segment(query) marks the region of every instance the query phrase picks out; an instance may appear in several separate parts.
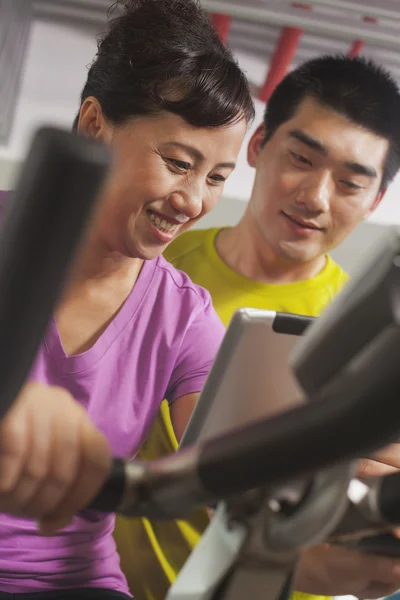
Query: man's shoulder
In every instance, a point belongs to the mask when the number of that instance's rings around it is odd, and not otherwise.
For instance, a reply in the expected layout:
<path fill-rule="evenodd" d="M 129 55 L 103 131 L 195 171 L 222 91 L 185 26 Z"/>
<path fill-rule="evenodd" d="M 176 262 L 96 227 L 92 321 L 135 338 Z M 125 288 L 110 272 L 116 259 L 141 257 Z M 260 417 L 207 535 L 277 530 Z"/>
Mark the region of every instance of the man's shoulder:
<path fill-rule="evenodd" d="M 327 258 L 327 263 L 325 271 L 325 276 L 327 281 L 339 291 L 345 284 L 349 279 L 349 275 L 345 271 L 332 257 L 328 255 Z"/>
<path fill-rule="evenodd" d="M 294 306 L 290 312 L 299 312 L 317 317 L 324 309 L 327 305 L 331 303 L 340 292 L 347 282 L 349 277 L 342 267 L 337 263 L 328 255 L 326 265 L 322 272 L 311 279 L 301 282 L 301 292 L 298 296 L 293 298 Z"/>
<path fill-rule="evenodd" d="M 189 231 L 182 234 L 168 246 L 164 252 L 164 258 L 173 264 L 177 263 L 181 259 L 190 254 L 195 253 L 201 250 L 208 239 L 217 233 L 218 228 L 213 228 L 209 229 L 198 229 Z"/>

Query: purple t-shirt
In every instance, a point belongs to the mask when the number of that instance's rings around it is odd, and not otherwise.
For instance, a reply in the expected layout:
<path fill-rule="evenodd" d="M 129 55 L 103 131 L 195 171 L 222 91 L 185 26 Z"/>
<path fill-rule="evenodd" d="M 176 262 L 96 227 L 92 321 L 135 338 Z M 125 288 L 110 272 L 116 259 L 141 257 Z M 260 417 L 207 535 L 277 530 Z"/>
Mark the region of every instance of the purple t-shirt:
<path fill-rule="evenodd" d="M 201 390 L 224 333 L 223 325 L 214 310 L 208 292 L 191 282 L 190 278 L 160 257 L 145 262 L 135 286 L 120 311 L 91 349 L 79 355 L 67 356 L 63 348 L 54 318 L 52 318 L 32 370 L 31 379 L 45 383 L 64 387 L 86 408 L 93 422 L 108 438 L 115 456 L 133 457 L 146 436 L 164 398 L 172 403 L 181 396 Z M 84 511 L 68 527 L 52 537 L 41 537 L 34 522 L 0 514 L 0 592 L 25 593 L 73 587 L 104 587 L 129 594 L 127 583 L 120 569 L 118 556 L 113 538 L 114 516 Z"/>

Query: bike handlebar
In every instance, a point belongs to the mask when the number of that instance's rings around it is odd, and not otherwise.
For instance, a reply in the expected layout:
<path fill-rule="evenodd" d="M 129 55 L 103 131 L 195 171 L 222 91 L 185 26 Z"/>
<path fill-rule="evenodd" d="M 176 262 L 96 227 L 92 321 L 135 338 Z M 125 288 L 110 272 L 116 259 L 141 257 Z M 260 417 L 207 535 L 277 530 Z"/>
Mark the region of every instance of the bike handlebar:
<path fill-rule="evenodd" d="M 400 419 L 400 370 L 398 366 L 398 353 L 400 346 L 400 329 L 394 328 L 390 335 L 383 337 L 365 357 L 362 366 L 350 376 L 337 379 L 333 384 L 312 395 L 310 403 L 294 408 L 287 412 L 231 432 L 216 439 L 208 440 L 159 460 L 146 463 L 133 461 L 118 463 L 119 475 L 112 471 L 113 483 L 107 483 L 92 505 L 100 510 L 117 510 L 131 516 L 179 516 L 199 504 L 207 504 L 260 486 L 273 485 L 310 474 L 338 462 L 363 456 L 397 438 Z M 110 503 L 115 480 L 119 480 L 120 496 Z M 355 423 L 362 423 L 362 427 L 355 427 Z"/>

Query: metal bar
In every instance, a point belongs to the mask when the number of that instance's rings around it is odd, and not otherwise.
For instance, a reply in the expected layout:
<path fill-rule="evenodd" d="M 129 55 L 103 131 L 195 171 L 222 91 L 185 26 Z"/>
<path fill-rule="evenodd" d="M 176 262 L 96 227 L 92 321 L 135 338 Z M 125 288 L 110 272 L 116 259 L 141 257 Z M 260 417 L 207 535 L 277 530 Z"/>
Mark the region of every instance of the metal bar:
<path fill-rule="evenodd" d="M 276 26 L 272 26 L 234 19 L 230 31 L 230 42 L 235 51 L 242 49 L 247 52 L 255 54 L 259 58 L 264 61 L 265 56 L 272 55 L 280 31 Z M 311 57 L 323 53 L 340 53 L 344 54 L 348 51 L 349 45 L 353 40 L 338 40 L 329 36 L 322 36 L 312 33 L 304 32 L 294 63 L 297 63 L 299 58 Z M 365 54 L 383 64 L 393 72 L 399 68 L 400 64 L 400 53 L 398 50 L 381 48 L 377 46 L 365 46 L 364 49 Z"/>
<path fill-rule="evenodd" d="M 307 11 L 291 7 L 275 0 L 271 0 L 267 4 L 258 0 L 251 5 L 244 5 L 238 0 L 227 2 L 223 0 L 202 0 L 202 6 L 207 10 L 214 12 L 223 12 L 228 13 L 232 16 L 245 20 L 282 26 L 288 26 L 301 28 L 307 31 L 347 40 L 362 39 L 370 44 L 377 45 L 381 47 L 396 49 L 400 49 L 400 39 L 398 31 L 395 27 L 391 28 L 359 21 L 358 19 L 348 19 L 334 18 L 326 19 L 314 11 Z"/>
<path fill-rule="evenodd" d="M 347 0 L 310 0 L 310 4 L 315 5 L 323 5 L 349 12 L 356 12 L 361 15 L 369 14 L 377 17 L 400 20 L 400 7 L 398 1 L 378 0 L 358 0 L 353 1 Z"/>
<path fill-rule="evenodd" d="M 0 88 L 0 140 L 3 144 L 8 142 L 12 129 L 20 83 L 21 81 L 27 44 L 32 20 L 31 0 L 14 0 L 10 3 L 6 0 L 0 0 L 0 21 L 2 25 L 2 39 L 0 57 L 0 71 L 2 75 L 2 80 Z"/>
<path fill-rule="evenodd" d="M 79 21 L 80 20 L 88 22 L 94 25 L 103 25 L 106 21 L 106 13 L 103 14 L 101 10 L 97 11 L 90 9 L 64 6 L 60 4 L 56 4 L 52 5 L 42 1 L 34 4 L 33 10 L 35 18 L 40 17 L 53 18 L 57 19 L 59 18 L 71 20 L 71 22 Z"/>
<path fill-rule="evenodd" d="M 105 15 L 112 4 L 112 0 L 33 0 L 33 7 L 39 4 L 48 6 L 61 5 L 65 7 L 68 7 L 80 9 L 81 8 L 92 9 L 95 11 L 103 11 Z"/>

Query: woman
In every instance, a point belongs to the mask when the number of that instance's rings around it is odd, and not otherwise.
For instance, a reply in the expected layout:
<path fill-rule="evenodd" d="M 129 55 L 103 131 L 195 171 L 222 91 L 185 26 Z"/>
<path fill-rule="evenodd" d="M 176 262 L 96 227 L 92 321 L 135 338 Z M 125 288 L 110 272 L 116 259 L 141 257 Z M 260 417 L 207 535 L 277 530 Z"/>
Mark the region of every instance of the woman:
<path fill-rule="evenodd" d="M 36 593 L 43 599 L 66 597 L 99 598 L 130 597 L 112 537 L 114 517 L 85 511 L 71 517 L 95 495 L 105 478 L 111 454 L 133 457 L 146 435 L 163 399 L 167 397 L 177 438 L 182 434 L 222 337 L 223 328 L 212 307 L 208 293 L 170 265 L 160 256 L 169 242 L 212 209 L 222 192 L 224 182 L 232 171 L 248 123 L 253 117 L 253 105 L 245 78 L 196 3 L 191 0 L 132 0 L 117 3 L 123 12 L 114 18 L 101 41 L 82 93 L 80 110 L 74 125 L 79 135 L 92 137 L 111 145 L 115 155 L 114 165 L 63 298 L 50 323 L 30 376 L 33 383 L 26 387 L 0 427 L 0 511 L 14 515 L 0 517 L 0 597 L 27 598 Z M 52 533 L 51 537 L 40 536 L 34 519 L 38 519 L 43 533 Z M 58 386 L 66 391 L 49 388 L 40 385 Z"/>

